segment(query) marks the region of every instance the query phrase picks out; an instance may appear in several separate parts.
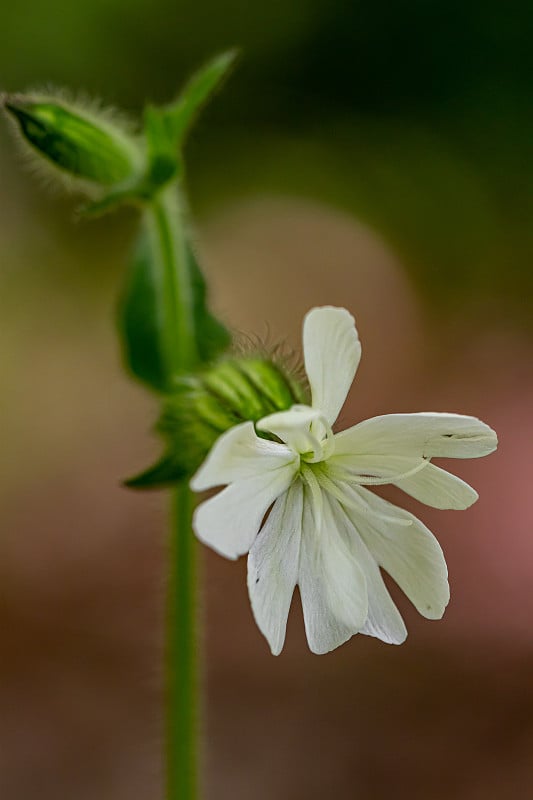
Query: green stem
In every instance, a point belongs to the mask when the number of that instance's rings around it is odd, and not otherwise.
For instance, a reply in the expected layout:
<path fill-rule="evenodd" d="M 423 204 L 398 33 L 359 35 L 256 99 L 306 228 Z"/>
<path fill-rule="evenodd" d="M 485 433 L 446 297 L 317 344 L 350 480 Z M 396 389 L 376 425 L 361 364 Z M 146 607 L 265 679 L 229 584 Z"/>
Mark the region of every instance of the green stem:
<path fill-rule="evenodd" d="M 161 265 L 161 287 L 164 314 L 163 327 L 165 339 L 165 355 L 170 385 L 176 376 L 191 369 L 196 357 L 196 347 L 193 309 L 194 305 L 188 256 L 187 254 L 183 204 L 178 186 L 173 184 L 153 200 L 148 210 L 149 227 L 154 248 L 159 256 L 158 261 Z"/>
<path fill-rule="evenodd" d="M 194 800 L 198 793 L 198 757 L 197 738 L 198 716 L 197 644 L 196 593 L 196 542 L 191 532 L 192 496 L 186 485 L 172 491 L 170 558 L 167 593 L 166 709 L 167 717 L 167 800 Z"/>
<path fill-rule="evenodd" d="M 191 526 L 193 503 L 192 494 L 186 484 L 172 490 L 171 505 L 171 525 L 168 546 L 169 567 L 167 589 L 166 644 L 166 756 L 167 800 L 196 800 L 198 793 L 197 704 L 198 701 L 197 654 L 195 540 Z M 193 297 L 185 230 L 184 213 L 179 186 L 172 184 L 153 200 L 147 212 L 152 244 L 158 257 L 163 305 L 163 325 L 168 382 L 170 389 L 176 377 L 192 368 L 196 359 L 196 336 L 194 326 Z"/>

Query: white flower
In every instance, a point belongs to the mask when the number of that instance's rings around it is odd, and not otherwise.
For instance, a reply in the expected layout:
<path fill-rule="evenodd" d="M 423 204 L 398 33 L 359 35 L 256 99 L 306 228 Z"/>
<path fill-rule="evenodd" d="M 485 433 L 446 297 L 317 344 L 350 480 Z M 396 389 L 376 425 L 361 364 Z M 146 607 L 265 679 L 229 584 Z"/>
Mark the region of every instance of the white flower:
<path fill-rule="evenodd" d="M 295 586 L 299 586 L 309 647 L 315 654 L 330 651 L 360 631 L 397 645 L 406 639 L 406 627 L 381 577 L 380 567 L 390 574 L 421 614 L 430 619 L 441 618 L 449 599 L 447 568 L 441 548 L 431 532 L 416 517 L 376 495 L 366 487 L 392 483 L 428 506 L 465 510 L 479 497 L 465 481 L 430 463 L 434 457 L 472 458 L 487 455 L 498 446 L 495 431 L 474 417 L 439 413 L 393 414 L 371 418 L 335 435 L 331 432 L 359 365 L 361 349 L 353 317 L 344 308 L 315 308 L 306 315 L 303 330 L 304 361 L 312 395 L 311 407 L 298 405 L 260 420 L 255 427 L 280 441 L 268 440 L 257 435 L 252 422 L 242 423 L 222 434 L 190 484 L 196 492 L 226 484 L 223 490 L 197 507 L 193 525 L 199 538 L 222 555 L 233 559 L 248 552 L 248 589 L 255 619 L 275 655 L 282 651 L 290 605 Z"/>

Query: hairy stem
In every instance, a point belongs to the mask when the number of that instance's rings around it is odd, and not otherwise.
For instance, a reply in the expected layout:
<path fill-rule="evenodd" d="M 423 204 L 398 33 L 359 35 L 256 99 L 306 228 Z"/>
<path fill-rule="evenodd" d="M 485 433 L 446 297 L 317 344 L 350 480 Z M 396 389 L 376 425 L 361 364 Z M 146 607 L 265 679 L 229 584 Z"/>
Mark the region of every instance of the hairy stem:
<path fill-rule="evenodd" d="M 161 268 L 161 289 L 163 300 L 165 351 L 166 366 L 170 387 L 176 376 L 191 369 L 196 357 L 196 333 L 194 324 L 193 299 L 189 262 L 187 257 L 186 238 L 183 203 L 178 185 L 172 184 L 152 201 L 148 209 L 148 222 L 151 241 Z"/>
<path fill-rule="evenodd" d="M 166 800 L 197 800 L 198 791 L 197 705 L 198 701 L 197 658 L 196 590 L 195 541 L 191 527 L 193 498 L 186 484 L 171 491 L 171 522 L 168 543 L 168 566 L 166 632 Z M 153 200 L 147 212 L 151 240 L 160 268 L 160 287 L 163 299 L 164 352 L 169 385 L 171 388 L 176 377 L 190 370 L 196 360 L 196 334 L 194 326 L 193 301 L 189 261 L 187 255 L 184 213 L 179 186 L 173 183 Z"/>
<path fill-rule="evenodd" d="M 169 547 L 170 560 L 167 591 L 166 713 L 167 719 L 166 763 L 167 773 L 167 800 L 194 800 L 198 795 L 198 757 L 197 738 L 198 716 L 198 676 L 196 599 L 196 542 L 191 532 L 192 496 L 186 485 L 172 491 L 171 527 Z"/>

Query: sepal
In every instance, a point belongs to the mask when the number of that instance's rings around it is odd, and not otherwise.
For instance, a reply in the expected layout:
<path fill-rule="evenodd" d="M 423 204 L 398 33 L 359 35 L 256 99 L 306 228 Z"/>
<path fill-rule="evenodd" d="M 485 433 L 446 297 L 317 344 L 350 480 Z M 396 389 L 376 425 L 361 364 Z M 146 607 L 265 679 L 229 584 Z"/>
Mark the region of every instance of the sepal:
<path fill-rule="evenodd" d="M 181 379 L 177 392 L 166 399 L 156 430 L 165 442 L 164 455 L 156 464 L 127 482 L 131 488 L 158 488 L 190 478 L 200 466 L 220 435 L 234 426 L 246 421 L 258 422 L 265 415 L 289 409 L 292 405 L 309 401 L 308 392 L 285 365 L 262 355 L 237 358 L 227 358 L 195 375 Z M 270 434 L 258 431 L 258 435 L 274 439 Z"/>
<path fill-rule="evenodd" d="M 124 485 L 129 488 L 142 489 L 160 488 L 178 483 L 187 477 L 187 472 L 184 468 L 183 464 L 171 453 L 166 453 L 156 464 L 137 475 L 124 481 Z"/>

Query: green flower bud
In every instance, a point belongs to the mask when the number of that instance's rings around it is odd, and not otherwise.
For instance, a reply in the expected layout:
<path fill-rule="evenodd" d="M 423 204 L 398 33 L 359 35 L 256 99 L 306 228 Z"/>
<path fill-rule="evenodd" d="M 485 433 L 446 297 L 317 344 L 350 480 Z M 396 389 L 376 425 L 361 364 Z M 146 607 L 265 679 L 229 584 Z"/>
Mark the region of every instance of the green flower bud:
<path fill-rule="evenodd" d="M 146 488 L 173 483 L 190 477 L 198 468 L 219 436 L 232 427 L 245 421 L 256 422 L 270 414 L 288 409 L 295 404 L 309 403 L 308 390 L 291 372 L 287 366 L 262 356 L 225 359 L 201 373 L 183 381 L 178 392 L 167 400 L 157 427 L 167 445 L 165 455 L 154 467 L 127 481 L 127 485 L 139 488 Z M 268 434 L 257 432 L 266 438 Z"/>
<path fill-rule="evenodd" d="M 107 112 L 100 110 L 88 110 L 51 97 L 29 97 L 20 95 L 7 98 L 4 103 L 6 109 L 18 123 L 22 141 L 69 177 L 101 186 L 109 186 L 129 181 L 141 171 L 143 157 L 135 139 L 127 130 L 122 121 L 115 119 Z"/>

